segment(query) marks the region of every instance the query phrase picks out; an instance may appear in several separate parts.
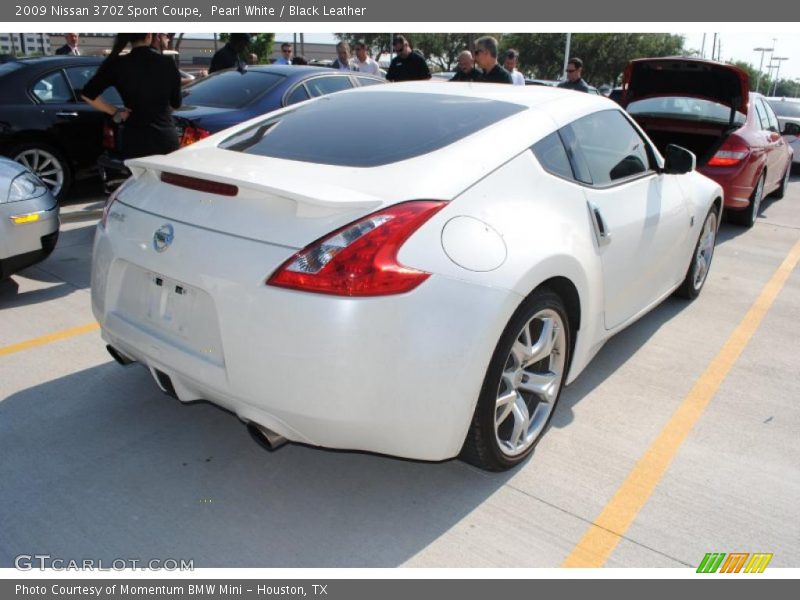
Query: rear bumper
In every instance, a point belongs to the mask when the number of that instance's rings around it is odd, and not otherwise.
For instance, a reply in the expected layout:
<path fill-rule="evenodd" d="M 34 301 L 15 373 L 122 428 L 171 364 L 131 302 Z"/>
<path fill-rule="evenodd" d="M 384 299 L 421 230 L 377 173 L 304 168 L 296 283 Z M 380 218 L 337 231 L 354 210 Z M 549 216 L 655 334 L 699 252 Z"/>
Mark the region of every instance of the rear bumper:
<path fill-rule="evenodd" d="M 178 246 L 160 254 L 140 241 L 98 227 L 95 241 L 92 280 L 92 306 L 106 342 L 156 373 L 167 374 L 180 401 L 207 399 L 236 413 L 242 420 L 257 422 L 291 440 L 318 446 L 369 451 L 424 460 L 442 460 L 458 455 L 469 425 L 488 364 L 501 332 L 521 299 L 510 292 L 432 276 L 412 293 L 378 298 L 341 298 L 274 288 L 263 284 L 267 275 L 293 252 L 289 249 L 213 233 L 213 255 L 191 260 Z M 156 320 L 142 317 L 130 296 L 149 282 L 142 272 L 163 274 L 165 285 L 184 284 L 205 317 L 188 322 L 183 333 L 166 332 Z M 175 233 L 189 249 L 202 248 L 201 239 L 210 233 L 184 227 Z M 154 231 L 163 220 L 150 216 Z M 125 228 L 125 224 L 109 221 L 111 227 Z"/>
<path fill-rule="evenodd" d="M 742 165 L 731 167 L 711 167 L 704 165 L 698 168 L 699 172 L 716 182 L 724 189 L 724 208 L 732 210 L 743 210 L 749 207 L 751 197 L 761 171 L 761 163 L 754 161 L 745 161 Z"/>

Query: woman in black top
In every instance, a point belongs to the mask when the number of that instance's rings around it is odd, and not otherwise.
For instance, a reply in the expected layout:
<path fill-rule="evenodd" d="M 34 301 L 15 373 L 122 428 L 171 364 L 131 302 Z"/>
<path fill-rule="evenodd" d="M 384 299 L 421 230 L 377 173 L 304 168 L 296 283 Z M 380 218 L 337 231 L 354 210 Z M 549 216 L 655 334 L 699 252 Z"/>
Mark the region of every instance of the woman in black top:
<path fill-rule="evenodd" d="M 182 100 L 180 74 L 173 60 L 150 49 L 151 34 L 118 34 L 111 53 L 82 91 L 82 98 L 95 108 L 112 116 L 116 124 L 124 123 L 124 128 L 119 135 L 118 149 L 125 158 L 130 158 L 171 152 L 179 148 L 177 133 L 171 115 L 172 109 L 179 108 Z M 124 108 L 118 109 L 99 96 L 104 90 L 112 86 L 116 88 L 124 103 Z M 119 54 L 129 42 L 133 48 L 126 56 Z"/>

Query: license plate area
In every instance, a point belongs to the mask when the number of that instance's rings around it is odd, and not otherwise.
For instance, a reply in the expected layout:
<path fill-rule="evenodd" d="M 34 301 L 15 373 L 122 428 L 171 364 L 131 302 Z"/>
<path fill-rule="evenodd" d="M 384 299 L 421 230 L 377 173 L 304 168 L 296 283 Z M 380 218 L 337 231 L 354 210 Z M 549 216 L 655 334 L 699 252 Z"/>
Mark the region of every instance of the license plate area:
<path fill-rule="evenodd" d="M 123 276 L 114 311 L 117 316 L 151 335 L 174 346 L 220 366 L 224 364 L 217 314 L 212 297 L 206 291 L 176 279 L 127 263 L 122 270 Z"/>

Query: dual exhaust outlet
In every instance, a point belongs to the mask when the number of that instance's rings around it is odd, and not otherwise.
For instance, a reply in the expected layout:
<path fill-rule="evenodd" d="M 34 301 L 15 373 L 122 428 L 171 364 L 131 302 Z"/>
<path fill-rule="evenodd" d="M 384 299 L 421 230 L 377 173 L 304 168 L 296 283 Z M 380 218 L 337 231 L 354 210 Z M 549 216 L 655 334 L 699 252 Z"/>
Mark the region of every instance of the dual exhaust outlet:
<path fill-rule="evenodd" d="M 286 444 L 288 440 L 283 436 L 257 423 L 250 421 L 247 425 L 248 431 L 259 444 L 265 447 L 270 451 L 275 450 Z M 117 363 L 123 366 L 130 366 L 137 361 L 129 357 L 110 345 L 106 345 L 107 350 Z M 156 371 L 158 382 L 163 391 L 177 398 L 170 380 L 168 376 L 160 371 Z"/>

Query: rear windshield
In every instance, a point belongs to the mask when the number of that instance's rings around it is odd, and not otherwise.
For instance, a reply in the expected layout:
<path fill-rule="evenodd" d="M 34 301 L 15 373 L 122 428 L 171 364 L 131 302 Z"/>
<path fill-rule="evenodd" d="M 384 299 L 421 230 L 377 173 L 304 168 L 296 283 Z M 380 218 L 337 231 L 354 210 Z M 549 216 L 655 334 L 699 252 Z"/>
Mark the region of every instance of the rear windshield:
<path fill-rule="evenodd" d="M 632 102 L 628 105 L 627 110 L 631 115 L 649 117 L 670 118 L 687 121 L 695 121 L 727 125 L 730 121 L 731 107 L 713 101 L 691 97 L 668 96 L 642 99 Z M 736 111 L 733 123 L 743 125 L 746 119 L 744 114 Z"/>
<path fill-rule="evenodd" d="M 242 72 L 235 70 L 228 70 L 198 81 L 186 89 L 184 93 L 184 104 L 222 108 L 240 108 L 248 105 L 285 79 L 283 75 L 253 70 Z"/>
<path fill-rule="evenodd" d="M 800 118 L 800 102 L 780 101 L 767 101 L 778 117 L 785 117 Z"/>
<path fill-rule="evenodd" d="M 291 111 L 264 121 L 225 140 L 219 147 L 249 154 L 314 163 L 358 167 L 373 167 L 412 158 L 442 148 L 501 120 L 524 110 L 524 106 L 507 102 L 441 94 L 422 94 L 405 92 L 373 93 L 356 92 L 325 96 L 317 101 L 302 105 Z"/>

